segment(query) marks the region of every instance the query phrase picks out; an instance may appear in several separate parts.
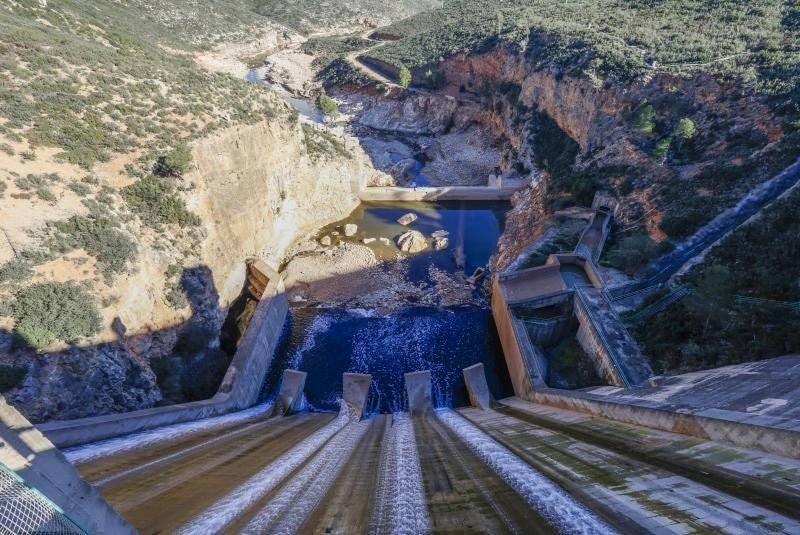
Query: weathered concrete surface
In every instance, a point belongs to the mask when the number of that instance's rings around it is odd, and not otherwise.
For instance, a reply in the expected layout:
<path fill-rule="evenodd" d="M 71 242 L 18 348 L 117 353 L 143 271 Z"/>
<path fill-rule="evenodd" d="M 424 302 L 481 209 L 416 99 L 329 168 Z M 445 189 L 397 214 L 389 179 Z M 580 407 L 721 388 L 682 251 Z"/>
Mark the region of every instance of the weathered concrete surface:
<path fill-rule="evenodd" d="M 136 532 L 103 498 L 93 487 L 83 480 L 74 467 L 52 443 L 43 435 L 18 411 L 6 403 L 5 398 L 0 398 L 0 462 L 12 470 L 63 510 L 82 527 L 92 533 L 134 534 Z"/>
<path fill-rule="evenodd" d="M 743 533 L 763 532 L 770 525 L 776 532 L 791 533 L 800 528 L 797 520 L 752 503 L 748 497 L 737 497 L 666 469 L 650 464 L 646 458 L 642 459 L 578 439 L 561 432 L 504 413 L 466 408 L 458 411 L 530 465 L 557 483 L 586 506 L 622 533 L 693 532 L 724 531 L 731 525 L 739 526 Z M 798 513 L 787 508 L 795 517 Z"/>
<path fill-rule="evenodd" d="M 406 188 L 400 187 L 368 187 L 358 192 L 358 196 L 361 201 L 430 201 L 451 200 L 488 201 L 509 200 L 515 192 L 525 187 L 525 183 L 506 180 L 501 187 L 463 186 L 429 187 Z"/>
<path fill-rule="evenodd" d="M 482 363 L 478 363 L 462 370 L 471 405 L 480 409 L 490 409 L 493 402 L 492 396 L 487 384 L 484 367 Z"/>
<path fill-rule="evenodd" d="M 288 311 L 288 304 L 284 292 L 283 280 L 277 279 L 269 282 L 219 388 L 215 396 L 207 400 L 176 405 L 67 421 L 55 421 L 41 424 L 37 427 L 59 448 L 83 444 L 171 424 L 211 417 L 246 408 L 256 403 L 278 343 Z"/>
<path fill-rule="evenodd" d="M 567 291 L 568 289 L 560 273 L 560 267 L 557 263 L 519 271 L 500 277 L 501 284 L 500 289 L 503 293 L 504 299 L 508 304 L 525 302 L 531 299 L 551 295 L 556 295 Z"/>
<path fill-rule="evenodd" d="M 611 384 L 619 386 L 633 386 L 641 384 L 649 378 L 653 373 L 646 358 L 642 354 L 638 346 L 600 289 L 592 288 L 577 289 L 574 310 L 580 325 L 577 337 L 583 348 L 595 363 L 597 368 Z"/>
<path fill-rule="evenodd" d="M 79 466 L 89 481 L 98 486 L 105 497 L 127 520 L 143 534 L 172 533 L 194 516 L 202 512 L 334 419 L 335 415 L 305 412 L 284 418 L 271 418 L 257 422 L 243 424 L 213 438 L 163 445 L 154 451 L 140 452 L 136 451 Z"/>
<path fill-rule="evenodd" d="M 355 411 L 357 418 L 361 419 L 364 415 L 368 397 L 370 385 L 372 380 L 372 375 L 368 374 L 352 373 L 343 373 L 343 398 Z"/>
<path fill-rule="evenodd" d="M 408 400 L 409 412 L 413 415 L 420 415 L 429 413 L 433 411 L 431 374 L 429 370 L 424 371 L 404 373 L 406 391 Z"/>
<path fill-rule="evenodd" d="M 286 369 L 283 373 L 279 395 L 279 404 L 277 410 L 284 416 L 292 414 L 302 409 L 304 397 L 304 389 L 307 373 L 302 371 Z"/>

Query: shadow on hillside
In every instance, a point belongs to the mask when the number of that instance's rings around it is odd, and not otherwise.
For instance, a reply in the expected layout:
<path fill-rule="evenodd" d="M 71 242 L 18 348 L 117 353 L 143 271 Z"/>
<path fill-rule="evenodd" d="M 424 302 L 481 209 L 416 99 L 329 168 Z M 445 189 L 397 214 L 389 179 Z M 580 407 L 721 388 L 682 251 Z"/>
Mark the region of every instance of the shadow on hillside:
<path fill-rule="evenodd" d="M 221 349 L 219 326 L 229 311 L 219 308 L 219 297 L 209 266 L 202 265 L 183 269 L 179 279 L 179 287 L 185 296 L 191 312 L 186 320 L 167 328 L 131 334 L 121 317 L 114 318 L 111 326 L 118 339 L 98 344 L 71 347 L 61 351 L 39 353 L 23 345 L 19 337 L 5 329 L 0 329 L 0 364 L 5 366 L 0 372 L 0 384 L 3 396 L 35 423 L 55 419 L 64 420 L 210 398 L 215 394 L 231 360 L 239 337 L 235 332 L 227 332 L 229 354 Z M 160 389 L 163 399 L 157 399 Z"/>

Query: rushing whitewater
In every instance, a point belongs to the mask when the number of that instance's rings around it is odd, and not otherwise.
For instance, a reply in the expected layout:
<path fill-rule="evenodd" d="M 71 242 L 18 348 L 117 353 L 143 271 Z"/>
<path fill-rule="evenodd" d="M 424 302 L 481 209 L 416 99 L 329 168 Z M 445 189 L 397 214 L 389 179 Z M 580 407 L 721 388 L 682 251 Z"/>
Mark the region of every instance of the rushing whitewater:
<path fill-rule="evenodd" d="M 257 535 L 265 533 L 287 535 L 294 534 L 325 495 L 336 478 L 352 452 L 367 430 L 370 422 L 351 422 L 332 438 L 313 458 L 245 527 L 241 532 L 245 535 Z"/>
<path fill-rule="evenodd" d="M 218 533 L 239 516 L 274 489 L 296 469 L 304 463 L 331 438 L 352 420 L 352 414 L 346 404 L 342 404 L 342 408 L 337 418 L 296 445 L 245 482 L 183 525 L 176 533 L 181 535 L 208 534 Z"/>
<path fill-rule="evenodd" d="M 407 414 L 393 414 L 391 427 L 384 440 L 375 505 L 373 514 L 371 532 L 389 533 L 395 535 L 411 535 L 430 532 L 430 520 L 428 515 L 425 495 L 415 436 L 411 419 Z"/>
<path fill-rule="evenodd" d="M 491 468 L 499 475 L 557 530 L 564 535 L 603 535 L 616 533 L 610 526 L 566 494 L 561 489 L 461 416 L 451 410 L 438 411 L 438 417 L 450 429 Z"/>
<path fill-rule="evenodd" d="M 236 424 L 246 423 L 251 420 L 259 419 L 269 415 L 272 409 L 272 402 L 266 402 L 245 410 L 225 415 L 194 421 L 160 427 L 150 430 L 92 443 L 64 450 L 66 458 L 74 464 L 84 463 L 113 455 L 118 455 L 135 450 L 148 448 L 177 439 L 187 438 L 199 433 L 211 431 Z"/>

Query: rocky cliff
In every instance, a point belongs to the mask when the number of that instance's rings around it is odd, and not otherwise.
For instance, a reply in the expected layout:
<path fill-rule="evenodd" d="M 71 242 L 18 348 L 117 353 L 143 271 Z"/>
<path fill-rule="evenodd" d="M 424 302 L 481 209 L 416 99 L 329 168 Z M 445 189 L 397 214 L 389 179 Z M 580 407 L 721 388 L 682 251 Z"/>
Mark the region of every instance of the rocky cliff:
<path fill-rule="evenodd" d="M 3 395 L 33 421 L 73 418 L 145 408 L 161 402 L 159 380 L 150 365 L 154 360 L 177 352 L 188 359 L 186 366 L 197 366 L 196 374 L 226 366 L 226 361 L 210 363 L 201 355 L 207 348 L 216 351 L 218 333 L 230 304 L 241 294 L 245 280 L 245 258 L 258 256 L 274 266 L 280 265 L 288 248 L 298 239 L 318 227 L 346 216 L 358 203 L 353 191 L 375 178 L 376 172 L 354 140 L 343 137 L 343 133 L 325 129 L 323 138 L 342 145 L 335 151 L 309 141 L 316 127 L 286 118 L 226 129 L 194 143 L 192 169 L 182 179 L 187 186 L 182 194 L 190 210 L 201 218 L 195 239 L 170 238 L 172 247 L 165 247 L 156 234 L 141 227 L 136 261 L 127 274 L 118 276 L 111 290 L 115 302 L 103 309 L 103 317 L 112 327 L 85 346 L 38 354 L 24 349 L 3 354 L 3 363 L 26 366 L 29 372 L 20 386 Z M 181 288 L 188 298 L 188 305 L 175 307 L 166 298 L 172 284 Z M 170 274 L 168 269 L 179 261 L 180 272 Z"/>

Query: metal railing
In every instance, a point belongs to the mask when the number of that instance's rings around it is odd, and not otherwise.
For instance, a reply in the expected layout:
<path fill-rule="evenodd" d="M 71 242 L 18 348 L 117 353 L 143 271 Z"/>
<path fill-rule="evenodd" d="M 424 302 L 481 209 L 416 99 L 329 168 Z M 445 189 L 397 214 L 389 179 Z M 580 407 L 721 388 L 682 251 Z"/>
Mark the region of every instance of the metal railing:
<path fill-rule="evenodd" d="M 0 534 L 5 535 L 36 534 L 59 535 L 82 535 L 87 533 L 60 508 L 5 465 L 0 462 Z"/>

